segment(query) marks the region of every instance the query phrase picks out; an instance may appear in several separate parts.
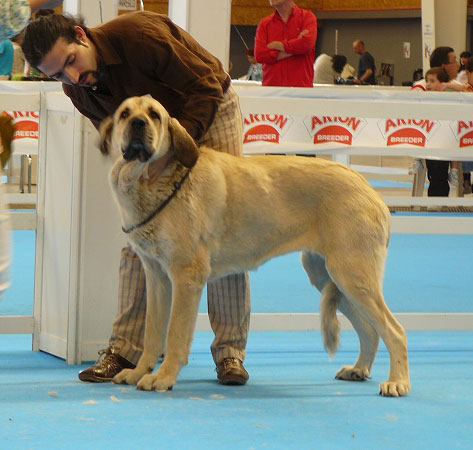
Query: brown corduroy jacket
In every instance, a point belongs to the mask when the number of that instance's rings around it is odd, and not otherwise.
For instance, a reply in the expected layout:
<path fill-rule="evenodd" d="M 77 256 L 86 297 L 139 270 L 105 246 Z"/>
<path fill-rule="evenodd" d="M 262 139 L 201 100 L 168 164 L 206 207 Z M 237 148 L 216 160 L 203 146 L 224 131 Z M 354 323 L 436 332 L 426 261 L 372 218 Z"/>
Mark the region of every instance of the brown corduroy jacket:
<path fill-rule="evenodd" d="M 219 61 L 186 32 L 174 24 L 167 16 L 145 11 L 140 11 L 120 16 L 104 24 L 88 30 L 88 37 L 95 44 L 105 76 L 97 90 L 90 88 L 63 84 L 63 90 L 80 112 L 90 119 L 97 129 L 101 120 L 113 113 L 123 100 L 129 97 L 149 94 L 163 104 L 172 117 L 177 118 L 195 140 L 200 139 L 211 125 L 224 93 L 231 80 Z"/>

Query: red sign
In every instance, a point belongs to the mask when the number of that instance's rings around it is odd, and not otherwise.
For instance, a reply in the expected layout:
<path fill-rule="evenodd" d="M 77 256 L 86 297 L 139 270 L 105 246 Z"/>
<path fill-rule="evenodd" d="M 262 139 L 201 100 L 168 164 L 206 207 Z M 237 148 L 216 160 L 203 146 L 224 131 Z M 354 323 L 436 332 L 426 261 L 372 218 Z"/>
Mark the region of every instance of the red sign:
<path fill-rule="evenodd" d="M 333 126 L 328 126 L 321 129 L 314 134 L 313 144 L 319 144 L 327 142 L 334 142 L 346 144 L 351 146 L 353 136 L 351 132 L 347 129 L 343 127 L 335 125 L 331 125 Z"/>
<path fill-rule="evenodd" d="M 410 128 L 404 128 L 396 131 L 387 137 L 387 146 L 398 145 L 402 145 L 409 144 L 424 147 L 426 142 L 426 138 L 424 134 L 420 131 L 416 129 Z"/>
<path fill-rule="evenodd" d="M 247 143 L 257 141 L 263 141 L 275 143 L 279 143 L 279 139 L 280 135 L 279 131 L 275 128 L 269 125 L 258 125 L 246 131 L 244 138 L 244 143 Z"/>
<path fill-rule="evenodd" d="M 243 121 L 245 130 L 244 143 L 249 143 L 257 141 L 262 141 L 274 143 L 280 143 L 280 138 L 290 126 L 292 122 L 292 118 L 279 114 L 249 114 L 245 116 Z"/>
<path fill-rule="evenodd" d="M 10 112 L 4 111 L 3 113 L 7 115 L 12 118 L 14 124 L 16 129 L 14 135 L 14 140 L 26 138 L 35 139 L 39 139 L 39 114 L 35 112 L 24 112 L 16 111 Z"/>

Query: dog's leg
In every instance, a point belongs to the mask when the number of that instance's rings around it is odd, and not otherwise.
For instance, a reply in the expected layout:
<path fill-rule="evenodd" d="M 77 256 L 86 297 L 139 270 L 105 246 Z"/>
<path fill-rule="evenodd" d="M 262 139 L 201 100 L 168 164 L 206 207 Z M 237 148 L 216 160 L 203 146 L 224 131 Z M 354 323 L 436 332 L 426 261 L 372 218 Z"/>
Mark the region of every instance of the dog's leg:
<path fill-rule="evenodd" d="M 311 282 L 317 289 L 323 293 L 322 303 L 334 302 L 333 308 L 337 305 L 339 310 L 349 319 L 358 334 L 360 341 L 360 353 L 357 361 L 354 366 L 346 366 L 341 368 L 336 375 L 337 379 L 361 381 L 369 377 L 372 364 L 377 351 L 379 339 L 377 332 L 346 299 L 337 288 L 329 285 L 333 284 L 326 269 L 324 258 L 316 254 L 307 251 L 302 253 L 302 262 Z M 334 353 L 338 343 L 338 336 L 331 339 L 329 334 L 328 338 L 324 337 L 324 344 L 329 352 Z M 324 329 L 334 330 L 331 334 L 335 333 L 339 327 L 335 326 L 325 326 Z M 327 309 L 330 305 L 323 305 Z M 329 345 L 325 342 L 329 338 Z"/>
<path fill-rule="evenodd" d="M 146 308 L 146 319 L 143 352 L 135 369 L 124 369 L 112 379 L 114 383 L 129 384 L 138 384 L 138 388 L 148 390 L 152 388 L 147 389 L 146 378 L 150 376 L 155 367 L 158 358 L 164 351 L 166 332 L 169 320 L 171 307 L 171 284 L 169 279 L 157 262 L 148 259 L 142 255 L 140 257 L 144 267 L 146 276 L 147 303 Z"/>
<path fill-rule="evenodd" d="M 362 381 L 370 377 L 370 372 L 378 349 L 379 339 L 378 333 L 350 302 L 342 295 L 339 305 L 339 309 L 350 321 L 358 335 L 360 342 L 360 352 L 356 363 L 352 366 L 345 366 L 338 370 L 335 377 L 338 379 L 352 381 Z"/>
<path fill-rule="evenodd" d="M 353 247 L 340 249 L 338 255 L 334 251 L 327 260 L 327 268 L 330 275 L 338 287 L 344 294 L 346 298 L 366 319 L 382 338 L 390 354 L 390 370 L 388 380 L 380 384 L 380 394 L 384 396 L 404 396 L 408 394 L 410 388 L 407 349 L 407 338 L 404 330 L 386 305 L 382 293 L 382 272 L 384 267 L 385 249 L 376 249 L 373 245 L 368 256 L 365 251 L 356 251 Z"/>
<path fill-rule="evenodd" d="M 172 307 L 166 343 L 165 359 L 156 373 L 152 375 L 147 375 L 139 382 L 138 387 L 142 389 L 163 391 L 172 389 L 176 381 L 181 368 L 187 364 L 195 326 L 202 290 L 208 278 L 208 274 L 205 275 L 191 267 L 181 270 L 172 277 Z"/>

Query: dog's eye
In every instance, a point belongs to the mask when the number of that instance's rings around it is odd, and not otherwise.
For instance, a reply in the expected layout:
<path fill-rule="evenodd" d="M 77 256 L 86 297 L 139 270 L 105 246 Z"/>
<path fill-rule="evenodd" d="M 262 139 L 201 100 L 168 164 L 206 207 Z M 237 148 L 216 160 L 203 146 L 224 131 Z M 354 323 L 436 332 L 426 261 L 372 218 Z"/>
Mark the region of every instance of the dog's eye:
<path fill-rule="evenodd" d="M 160 118 L 159 114 L 154 110 L 155 109 L 150 108 L 149 113 L 149 115 L 152 119 L 159 120 Z"/>
<path fill-rule="evenodd" d="M 126 119 L 129 115 L 130 113 L 128 108 L 127 108 L 123 110 L 120 115 L 120 119 Z"/>

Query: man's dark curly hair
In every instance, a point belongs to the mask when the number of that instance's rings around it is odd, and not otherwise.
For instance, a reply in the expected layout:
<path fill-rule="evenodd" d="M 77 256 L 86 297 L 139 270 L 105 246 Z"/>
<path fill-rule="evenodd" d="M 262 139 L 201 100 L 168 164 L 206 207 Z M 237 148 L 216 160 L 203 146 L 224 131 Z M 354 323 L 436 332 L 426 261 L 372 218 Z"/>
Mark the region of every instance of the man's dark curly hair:
<path fill-rule="evenodd" d="M 26 27 L 23 42 L 21 46 L 26 59 L 33 67 L 37 68 L 45 56 L 53 47 L 59 38 L 63 38 L 69 43 L 78 41 L 76 35 L 74 26 L 81 26 L 87 33 L 87 28 L 85 27 L 83 18 L 76 18 L 67 15 L 53 14 L 55 15 L 42 16 L 37 18 L 29 23 Z"/>
<path fill-rule="evenodd" d="M 444 46 L 440 47 L 435 48 L 430 57 L 430 66 L 433 67 L 441 67 L 443 63 L 444 64 L 449 64 L 449 53 L 454 52 L 454 49 L 450 47 Z"/>

